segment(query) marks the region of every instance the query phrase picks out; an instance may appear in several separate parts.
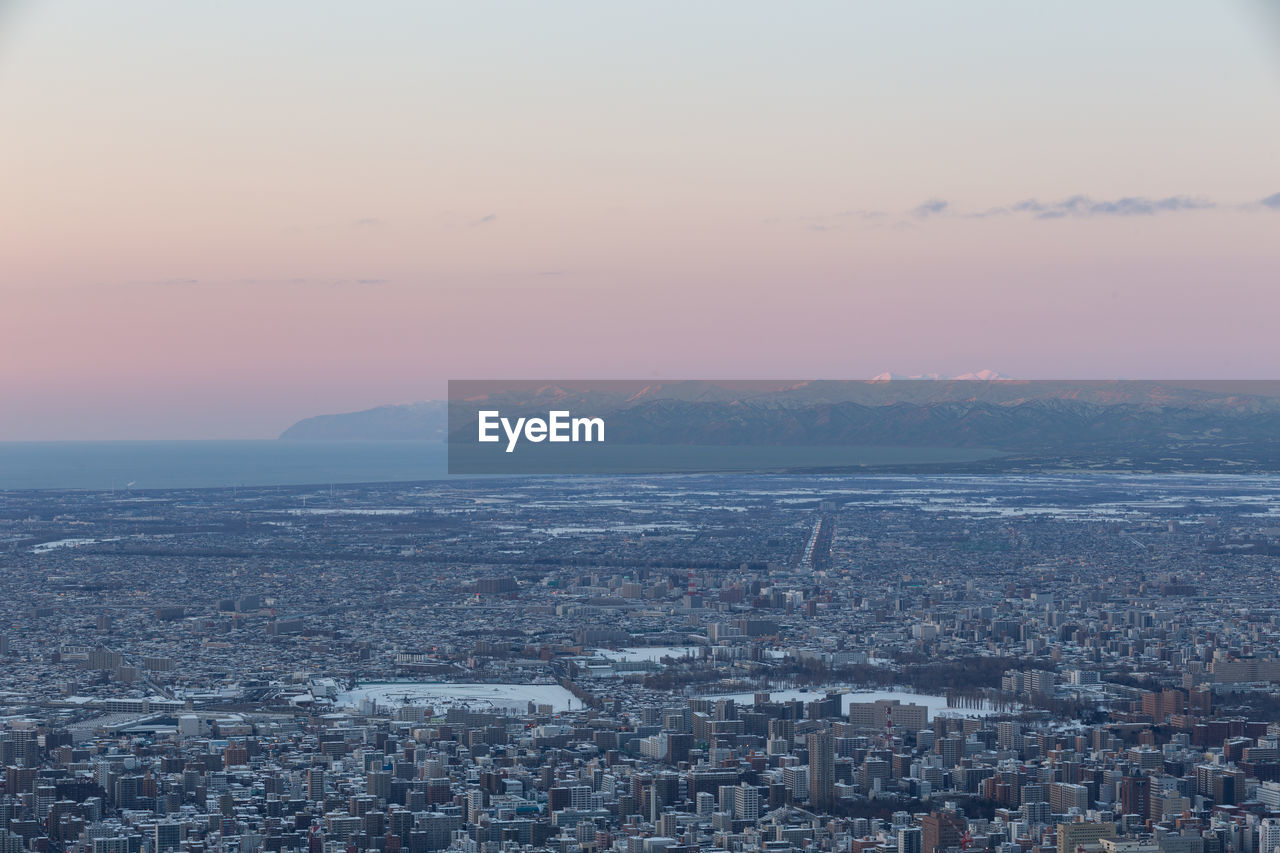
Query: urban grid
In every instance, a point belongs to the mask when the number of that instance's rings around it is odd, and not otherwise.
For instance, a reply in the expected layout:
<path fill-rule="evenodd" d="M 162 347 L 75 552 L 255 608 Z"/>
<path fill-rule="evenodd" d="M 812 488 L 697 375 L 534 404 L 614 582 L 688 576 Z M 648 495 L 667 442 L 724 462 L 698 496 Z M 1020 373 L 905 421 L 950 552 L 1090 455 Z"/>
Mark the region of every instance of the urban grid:
<path fill-rule="evenodd" d="M 1274 477 L 1086 476 L 749 476 L 498 478 L 424 483 L 204 490 L 0 493 L 1 744 L 0 853 L 365 853 L 552 851 L 559 853 L 791 853 L 1272 853 L 1280 843 L 1280 493 Z"/>

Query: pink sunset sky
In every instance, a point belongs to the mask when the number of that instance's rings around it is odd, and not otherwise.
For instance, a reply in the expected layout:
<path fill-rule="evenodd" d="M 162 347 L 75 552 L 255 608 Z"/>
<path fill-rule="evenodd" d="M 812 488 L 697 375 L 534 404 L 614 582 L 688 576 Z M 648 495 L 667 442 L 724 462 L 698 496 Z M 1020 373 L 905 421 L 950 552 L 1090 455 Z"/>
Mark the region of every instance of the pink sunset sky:
<path fill-rule="evenodd" d="M 1277 378 L 1280 374 L 1280 31 L 1260 0 L 839 2 L 457 3 L 69 1 L 0 5 L 0 439 L 272 438 L 300 417 L 443 396 L 446 378 L 838 378 L 990 368 L 1018 378 Z"/>

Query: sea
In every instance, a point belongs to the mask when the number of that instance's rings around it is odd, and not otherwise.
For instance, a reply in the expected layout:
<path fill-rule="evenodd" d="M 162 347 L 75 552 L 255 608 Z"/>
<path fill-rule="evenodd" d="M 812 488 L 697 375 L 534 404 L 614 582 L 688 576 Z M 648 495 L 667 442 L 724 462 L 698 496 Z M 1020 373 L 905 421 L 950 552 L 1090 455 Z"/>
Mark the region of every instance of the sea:
<path fill-rule="evenodd" d="M 43 490 L 128 491 L 277 486 L 299 486 L 428 481 L 450 476 L 446 441 L 274 440 L 0 442 L 0 491 Z M 933 463 L 982 459 L 994 454 L 990 450 L 962 448 L 808 447 L 758 447 L 655 445 L 621 445 L 608 448 L 613 455 L 602 461 L 594 456 L 578 460 L 561 453 L 546 470 L 514 466 L 499 452 L 496 465 L 454 466 L 468 478 L 566 473 L 606 473 L 617 469 L 639 473 L 678 472 L 699 473 L 712 461 L 715 470 L 730 472 L 785 469 L 798 465 L 892 466 L 896 463 Z"/>
<path fill-rule="evenodd" d="M 134 490 L 338 484 L 435 480 L 447 477 L 447 450 L 443 441 L 363 441 L 208 440 L 202 441 L 108 441 L 0 442 L 0 491 L 31 490 Z"/>

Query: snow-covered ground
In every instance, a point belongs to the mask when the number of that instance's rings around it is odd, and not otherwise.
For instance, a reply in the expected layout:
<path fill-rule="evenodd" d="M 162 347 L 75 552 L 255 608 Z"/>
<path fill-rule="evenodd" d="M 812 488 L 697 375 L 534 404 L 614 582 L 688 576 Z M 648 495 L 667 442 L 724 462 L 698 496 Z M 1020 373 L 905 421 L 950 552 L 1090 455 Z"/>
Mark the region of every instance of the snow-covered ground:
<path fill-rule="evenodd" d="M 855 691 L 848 688 L 835 687 L 810 690 L 792 689 L 769 691 L 771 701 L 788 701 L 794 699 L 806 702 L 823 698 L 829 690 L 847 691 L 842 698 L 842 712 L 847 714 L 849 706 L 855 702 L 870 702 L 878 700 L 898 700 L 904 704 L 918 704 L 928 706 L 930 718 L 941 714 L 947 716 L 979 717 L 990 715 L 993 711 L 981 709 L 948 707 L 945 697 L 890 690 L 886 691 Z M 719 695 L 707 698 L 731 698 L 736 701 L 749 704 L 753 701 L 754 692 Z"/>
<path fill-rule="evenodd" d="M 476 711 L 511 709 L 523 714 L 527 709 L 528 703 L 549 704 L 557 711 L 581 709 L 582 703 L 557 684 L 422 683 L 412 682 L 385 682 L 358 685 L 354 690 L 339 693 L 335 698 L 335 705 L 355 708 L 363 699 L 373 699 L 379 706 L 392 708 L 407 704 L 430 706 L 439 711 L 454 706 L 464 706 Z"/>
<path fill-rule="evenodd" d="M 74 548 L 84 545 L 95 544 L 99 542 L 108 542 L 119 541 L 119 537 L 100 540 L 93 538 L 69 538 L 42 543 L 32 548 L 31 552 L 37 554 L 41 554 L 61 548 Z"/>
<path fill-rule="evenodd" d="M 687 656 L 697 657 L 700 653 L 700 646 L 686 646 L 680 647 L 668 646 L 656 647 L 643 647 L 625 648 L 616 650 L 606 649 L 597 649 L 591 650 L 595 655 L 613 660 L 630 662 L 643 661 L 659 662 L 663 657 L 681 658 Z"/>
<path fill-rule="evenodd" d="M 394 708 L 407 703 L 428 706 L 440 713 L 452 706 L 464 706 L 477 711 L 509 709 L 519 713 L 525 712 L 529 702 L 551 705 L 555 711 L 582 709 L 582 703 L 564 688 L 554 684 L 520 684 L 379 682 L 358 685 L 355 689 L 337 694 L 333 702 L 340 707 L 357 707 L 362 700 L 371 699 L 381 707 Z M 842 698 L 842 711 L 847 712 L 850 703 L 885 699 L 927 705 L 931 718 L 939 714 L 955 716 L 984 716 L 993 712 L 981 709 L 947 708 L 945 697 L 918 694 L 898 690 L 878 691 L 859 691 L 838 687 L 829 689 L 846 691 Z M 806 702 L 826 696 L 826 689 L 787 689 L 769 691 L 770 698 L 776 702 L 796 699 Z M 731 698 L 746 704 L 753 702 L 754 692 L 715 695 L 707 698 Z M 656 648 L 625 650 L 632 652 L 658 652 Z M 677 649 L 663 647 L 662 653 L 670 654 Z M 634 660 L 659 658 L 661 654 L 651 658 L 628 658 Z"/>

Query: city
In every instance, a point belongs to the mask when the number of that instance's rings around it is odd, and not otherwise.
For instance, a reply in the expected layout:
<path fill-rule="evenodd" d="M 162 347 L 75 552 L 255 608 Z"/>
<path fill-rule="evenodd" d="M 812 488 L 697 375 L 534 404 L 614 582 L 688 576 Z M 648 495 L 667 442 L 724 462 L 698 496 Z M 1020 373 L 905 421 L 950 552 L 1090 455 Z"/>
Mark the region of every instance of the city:
<path fill-rule="evenodd" d="M 0 496 L 0 558 L 5 596 L 3 681 L 4 850 L 105 853 L 332 851 L 753 851 L 1073 853 L 1258 853 L 1280 842 L 1280 596 L 1274 582 L 1280 545 L 1280 485 L 1273 476 L 1079 475 L 1049 476 L 711 476 L 466 479 L 414 484 L 129 492 L 7 492 Z"/>
<path fill-rule="evenodd" d="M 0 0 L 0 853 L 1280 853 L 1280 156 L 1280 0 L 934 0 L 425 2 L 421 0 Z"/>

